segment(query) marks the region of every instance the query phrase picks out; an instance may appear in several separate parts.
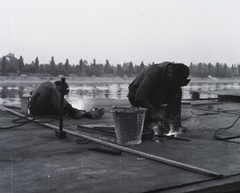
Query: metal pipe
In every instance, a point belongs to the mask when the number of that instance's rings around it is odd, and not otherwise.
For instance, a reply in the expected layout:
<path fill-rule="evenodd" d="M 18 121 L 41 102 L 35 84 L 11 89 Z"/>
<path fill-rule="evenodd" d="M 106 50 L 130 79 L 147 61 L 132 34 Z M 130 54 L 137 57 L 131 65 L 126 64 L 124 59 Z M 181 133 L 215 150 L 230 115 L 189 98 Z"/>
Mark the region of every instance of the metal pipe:
<path fill-rule="evenodd" d="M 59 127 L 59 131 L 63 131 L 63 112 L 64 98 L 64 92 L 65 78 L 61 78 L 61 91 L 60 106 L 60 118 Z"/>

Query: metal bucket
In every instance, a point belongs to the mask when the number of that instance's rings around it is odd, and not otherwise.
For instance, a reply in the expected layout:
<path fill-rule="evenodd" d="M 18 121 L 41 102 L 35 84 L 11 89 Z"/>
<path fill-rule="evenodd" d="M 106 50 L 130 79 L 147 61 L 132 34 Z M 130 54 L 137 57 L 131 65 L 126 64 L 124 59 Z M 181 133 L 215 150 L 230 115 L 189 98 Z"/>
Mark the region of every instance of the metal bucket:
<path fill-rule="evenodd" d="M 116 135 L 117 137 L 117 143 L 123 145 L 132 145 L 139 144 L 141 143 L 141 139 L 143 128 L 144 123 L 145 115 L 147 109 L 139 108 L 125 108 L 117 107 L 119 108 L 114 108 L 110 110 L 110 113 L 111 111 L 114 122 Z"/>

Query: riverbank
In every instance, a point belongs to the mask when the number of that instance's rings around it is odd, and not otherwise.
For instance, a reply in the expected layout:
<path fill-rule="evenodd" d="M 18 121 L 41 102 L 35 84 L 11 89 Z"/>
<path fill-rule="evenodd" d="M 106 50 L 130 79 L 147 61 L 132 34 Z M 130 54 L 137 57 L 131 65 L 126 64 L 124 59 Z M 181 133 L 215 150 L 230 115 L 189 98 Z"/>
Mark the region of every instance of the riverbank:
<path fill-rule="evenodd" d="M 133 77 L 65 77 L 67 82 L 69 83 L 78 84 L 101 83 L 99 84 L 110 83 L 129 83 L 135 78 Z M 52 81 L 61 80 L 61 77 L 0 77 L 0 85 L 2 85 L 10 83 L 23 84 L 36 83 L 40 83 L 44 81 Z"/>
<path fill-rule="evenodd" d="M 92 83 L 97 84 L 95 83 L 103 84 L 110 83 L 121 84 L 125 83 L 127 84 L 131 83 L 134 79 L 136 77 L 65 77 L 67 82 L 69 83 L 78 84 L 88 84 Z M 60 77 L 0 77 L 0 85 L 4 85 L 10 83 L 19 84 L 40 83 L 44 81 L 54 81 L 59 80 L 62 78 Z M 198 78 L 192 77 L 190 83 L 191 84 L 196 84 L 200 83 L 205 84 L 213 83 L 217 84 L 234 83 L 240 83 L 240 78 Z"/>

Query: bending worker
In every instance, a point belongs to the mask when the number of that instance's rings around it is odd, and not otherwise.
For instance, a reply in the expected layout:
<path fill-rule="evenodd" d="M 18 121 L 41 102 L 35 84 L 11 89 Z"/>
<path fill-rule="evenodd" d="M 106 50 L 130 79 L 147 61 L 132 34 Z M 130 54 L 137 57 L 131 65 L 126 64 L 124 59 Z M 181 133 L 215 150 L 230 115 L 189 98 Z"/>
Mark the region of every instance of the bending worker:
<path fill-rule="evenodd" d="M 53 83 L 49 81 L 47 81 L 42 83 L 38 86 L 32 91 L 29 93 L 32 95 L 31 98 L 29 105 L 29 109 L 31 114 L 40 116 L 49 115 L 60 115 L 60 109 L 61 87 L 61 81 L 57 81 Z M 94 119 L 103 116 L 104 112 L 104 108 L 99 108 L 101 109 L 95 108 L 91 110 L 93 111 L 87 112 L 84 110 L 79 110 L 75 108 L 64 99 L 63 110 L 63 114 L 66 115 L 70 116 L 72 118 L 78 119 L 82 117 L 92 118 Z M 69 88 L 67 83 L 65 81 L 64 90 L 64 95 L 67 95 L 69 92 Z"/>
<path fill-rule="evenodd" d="M 140 107 L 147 108 L 144 125 L 144 130 L 152 129 L 152 123 L 158 123 L 161 128 L 165 133 L 169 131 L 171 126 L 171 130 L 182 132 L 186 131 L 186 128 L 181 125 L 181 107 L 182 91 L 181 87 L 187 85 L 190 80 L 188 79 L 189 73 L 189 69 L 185 64 L 179 63 L 164 62 L 159 64 L 155 64 L 147 67 L 142 70 L 129 86 L 129 91 L 128 98 L 131 105 L 135 107 Z"/>

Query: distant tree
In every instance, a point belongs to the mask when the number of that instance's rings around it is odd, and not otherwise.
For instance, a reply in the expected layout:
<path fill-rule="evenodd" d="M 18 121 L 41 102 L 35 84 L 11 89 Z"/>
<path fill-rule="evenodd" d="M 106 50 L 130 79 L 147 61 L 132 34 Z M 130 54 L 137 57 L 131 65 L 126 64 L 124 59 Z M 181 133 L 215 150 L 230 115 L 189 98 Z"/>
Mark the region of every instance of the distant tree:
<path fill-rule="evenodd" d="M 82 59 L 79 61 L 79 73 L 81 77 L 83 75 L 84 67 L 84 63 Z"/>
<path fill-rule="evenodd" d="M 236 67 L 238 76 L 240 75 L 240 65 L 238 63 Z"/>
<path fill-rule="evenodd" d="M 85 71 L 87 76 L 92 76 L 92 73 L 89 65 L 86 65 L 84 68 Z"/>
<path fill-rule="evenodd" d="M 194 76 L 193 75 L 194 66 L 192 62 L 191 62 L 189 66 L 190 75 Z"/>
<path fill-rule="evenodd" d="M 91 64 L 89 68 L 89 72 L 90 74 L 88 75 L 92 76 L 96 76 L 97 74 L 97 69 L 96 64 L 92 63 Z"/>
<path fill-rule="evenodd" d="M 223 76 L 226 77 L 230 77 L 230 76 L 227 64 L 225 63 L 223 66 Z"/>
<path fill-rule="evenodd" d="M 238 70 L 236 64 L 232 64 L 231 71 L 232 71 L 232 75 L 233 77 L 237 77 L 238 75 Z"/>
<path fill-rule="evenodd" d="M 55 68 L 55 64 L 54 57 L 52 56 L 50 64 L 51 70 L 52 74 L 53 73 Z"/>
<path fill-rule="evenodd" d="M 203 63 L 202 64 L 202 77 L 208 77 L 208 68 L 207 64 Z"/>
<path fill-rule="evenodd" d="M 123 75 L 124 74 L 129 75 L 130 74 L 129 69 L 129 63 L 124 63 L 122 66 Z"/>
<path fill-rule="evenodd" d="M 233 63 L 231 69 L 231 70 L 233 74 L 235 69 Z"/>
<path fill-rule="evenodd" d="M 42 73 L 45 73 L 50 74 L 51 72 L 51 66 L 48 64 L 43 64 L 42 66 L 41 64 Z"/>
<path fill-rule="evenodd" d="M 44 71 L 43 67 L 44 69 L 44 65 L 42 64 L 40 65 L 39 66 L 39 73 L 43 73 Z"/>
<path fill-rule="evenodd" d="M 133 63 L 131 61 L 129 64 L 129 73 L 132 74 L 133 74 Z"/>
<path fill-rule="evenodd" d="M 221 64 L 217 62 L 216 65 L 216 75 L 214 76 L 218 77 L 221 77 Z"/>
<path fill-rule="evenodd" d="M 68 76 L 69 73 L 69 61 L 70 60 L 66 59 L 65 66 L 65 71 Z"/>
<path fill-rule="evenodd" d="M 145 66 L 143 60 L 140 65 L 140 70 L 144 69 Z"/>
<path fill-rule="evenodd" d="M 22 73 L 24 65 L 23 59 L 21 55 L 18 61 L 19 67 L 19 72 Z"/>
<path fill-rule="evenodd" d="M 5 75 L 6 71 L 6 64 L 7 66 L 6 61 L 6 56 L 3 56 L 2 61 L 2 74 Z"/>
<path fill-rule="evenodd" d="M 84 62 L 84 65 L 88 65 L 88 61 L 86 60 L 82 61 Z"/>
<path fill-rule="evenodd" d="M 122 66 L 119 64 L 118 63 L 117 68 L 116 75 L 121 76 L 123 76 Z"/>
<path fill-rule="evenodd" d="M 110 72 L 110 64 L 108 60 L 106 58 L 106 64 L 105 62 L 104 70 L 105 74 L 109 74 Z"/>
<path fill-rule="evenodd" d="M 19 69 L 19 64 L 18 66 L 19 61 L 18 60 L 14 55 L 15 54 L 9 53 L 10 54 L 6 55 L 7 60 L 8 59 L 6 63 L 7 63 L 6 68 L 6 72 L 12 72 L 16 73 Z"/>
<path fill-rule="evenodd" d="M 35 62 L 35 72 L 38 73 L 39 73 L 39 61 L 38 57 L 36 57 Z"/>
<path fill-rule="evenodd" d="M 97 66 L 97 71 L 96 75 L 99 77 L 103 76 L 105 74 L 104 69 L 104 65 L 103 64 L 99 64 L 95 66 Z"/>
<path fill-rule="evenodd" d="M 240 65 L 238 64 L 236 64 L 235 69 L 235 76 L 239 77 L 240 75 Z"/>
<path fill-rule="evenodd" d="M 208 66 L 208 75 L 212 75 L 212 71 L 213 67 L 211 63 L 209 63 Z"/>
<path fill-rule="evenodd" d="M 58 63 L 58 64 L 55 69 L 55 71 L 57 71 L 61 74 L 65 74 L 65 70 L 64 66 L 62 62 Z"/>
<path fill-rule="evenodd" d="M 139 74 L 141 70 L 140 68 L 141 67 L 135 64 L 133 70 L 134 74 Z"/>
<path fill-rule="evenodd" d="M 90 65 L 89 72 L 90 74 L 88 75 L 92 76 L 94 75 L 97 76 L 102 76 L 104 73 L 104 66 L 101 64 L 97 64 L 95 63 L 94 65 L 94 63 Z"/>
<path fill-rule="evenodd" d="M 198 66 L 198 76 L 202 77 L 203 74 L 202 69 L 202 63 L 199 63 Z"/>
<path fill-rule="evenodd" d="M 36 69 L 35 71 L 35 62 L 31 61 L 33 62 L 30 64 L 25 64 L 24 68 L 24 72 L 27 73 L 35 73 Z"/>
<path fill-rule="evenodd" d="M 198 65 L 196 65 L 192 63 L 191 62 L 189 67 L 190 73 L 190 75 L 194 77 L 199 77 L 199 74 Z"/>

